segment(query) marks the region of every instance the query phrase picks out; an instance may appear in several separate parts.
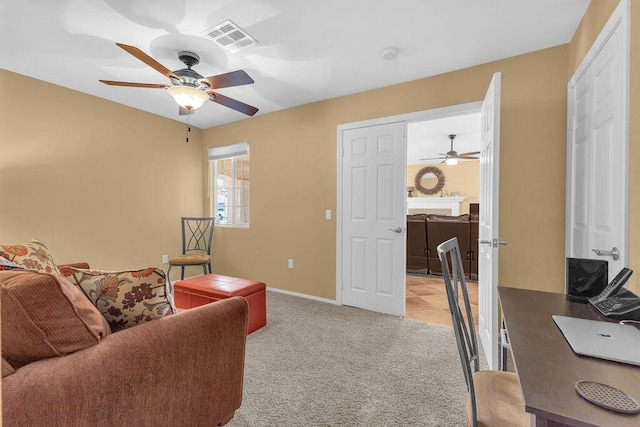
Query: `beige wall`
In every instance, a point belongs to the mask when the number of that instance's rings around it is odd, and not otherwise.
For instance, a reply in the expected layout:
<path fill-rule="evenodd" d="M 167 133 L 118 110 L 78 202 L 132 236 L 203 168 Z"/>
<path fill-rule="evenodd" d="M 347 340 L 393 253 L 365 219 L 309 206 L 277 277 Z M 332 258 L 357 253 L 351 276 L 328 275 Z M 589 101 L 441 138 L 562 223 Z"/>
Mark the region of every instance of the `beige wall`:
<path fill-rule="evenodd" d="M 2 196 L 0 203 L 0 243 L 20 243 L 35 237 L 47 244 L 57 262 L 87 261 L 97 269 L 119 269 L 161 265 L 161 254 L 175 255 L 181 251 L 180 216 L 202 214 L 202 131 L 192 127 L 191 142 L 185 143 L 185 124 L 74 91 L 6 71 L 0 69 L 0 185 Z"/>
<path fill-rule="evenodd" d="M 203 148 L 248 140 L 251 145 L 251 227 L 247 229 L 216 229 L 215 268 L 222 273 L 264 280 L 268 286 L 331 299 L 335 298 L 336 246 L 336 221 L 324 221 L 324 210 L 336 208 L 336 166 L 337 162 L 336 127 L 341 124 L 482 100 L 494 72 L 502 71 L 502 97 L 500 215 L 500 236 L 511 244 L 500 252 L 500 282 L 505 285 L 562 291 L 564 270 L 564 190 L 566 105 L 566 72 L 568 65 L 568 47 L 566 45 L 442 75 L 290 109 L 204 130 Z M 287 258 L 295 259 L 295 270 L 287 270 Z"/>
<path fill-rule="evenodd" d="M 465 198 L 460 207 L 460 214 L 469 213 L 469 203 L 479 203 L 479 161 L 461 161 L 456 165 L 437 164 L 436 167 L 442 170 L 445 177 L 445 184 L 443 188 L 443 193 L 456 193 Z M 414 186 L 414 180 L 418 171 L 426 165 L 407 165 L 407 186 Z M 432 196 L 424 195 L 417 191 L 413 191 L 413 197 L 440 197 L 440 194 Z"/>
<path fill-rule="evenodd" d="M 640 294 L 640 243 L 640 180 L 640 170 L 636 167 L 640 162 L 640 123 L 638 119 L 640 112 L 640 43 L 636 42 L 640 39 L 640 1 L 632 0 L 631 5 L 630 87 L 629 114 L 630 118 L 629 135 L 629 267 L 636 272 L 629 280 L 629 288 Z M 571 77 L 619 3 L 619 0 L 600 0 L 591 2 L 582 20 L 569 45 L 569 58 L 568 79 Z"/>
<path fill-rule="evenodd" d="M 601 0 L 592 2 L 572 43 L 438 76 L 289 109 L 201 131 L 194 128 L 190 144 L 185 144 L 183 124 L 73 91 L 0 70 L 0 183 L 4 197 L 0 205 L 0 243 L 16 243 L 38 236 L 48 244 L 59 262 L 86 260 L 98 268 L 125 268 L 159 264 L 160 254 L 175 254 L 179 246 L 179 216 L 202 213 L 208 201 L 204 184 L 206 147 L 248 140 L 251 145 L 251 225 L 249 229 L 218 228 L 215 234 L 214 269 L 223 273 L 264 280 L 270 286 L 331 299 L 335 298 L 336 168 L 336 126 L 341 124 L 482 100 L 493 72 L 502 71 L 502 104 L 500 190 L 500 237 L 511 243 L 500 251 L 500 284 L 559 292 L 563 290 L 564 254 L 566 82 L 618 2 Z M 640 209 L 640 171 L 630 167 L 630 267 L 640 272 L 640 220 L 632 214 Z M 632 8 L 631 118 L 640 110 L 640 45 L 632 43 L 639 38 L 640 9 L 635 1 Z M 630 164 L 640 161 L 640 124 L 632 119 L 630 133 Z M 27 94 L 38 102 L 11 102 Z M 333 221 L 324 221 L 325 208 L 334 211 Z M 287 258 L 294 258 L 295 270 L 287 270 Z M 635 274 L 631 285 L 638 288 Z"/>
<path fill-rule="evenodd" d="M 336 125 L 341 124 L 481 100 L 493 72 L 502 71 L 500 199 L 500 238 L 510 241 L 509 246 L 500 249 L 499 282 L 503 285 L 559 292 L 564 292 L 566 128 L 566 90 L 568 80 L 617 4 L 617 0 L 599 0 L 592 3 L 570 44 L 421 80 L 308 105 L 204 131 L 204 147 L 248 140 L 252 143 L 252 224 L 249 230 L 224 229 L 217 232 L 217 268 L 221 271 L 265 280 L 269 286 L 335 299 L 335 222 L 324 221 L 324 209 L 335 209 L 336 191 Z M 630 167 L 630 267 L 640 272 L 640 217 L 632 213 L 640 211 L 640 170 Z M 640 110 L 640 45 L 632 41 L 640 39 L 640 6 L 632 1 L 630 117 Z M 630 165 L 638 164 L 640 158 L 640 120 L 630 120 Z M 288 257 L 296 259 L 296 270 L 285 269 Z M 634 274 L 629 287 L 638 292 L 640 281 Z"/>

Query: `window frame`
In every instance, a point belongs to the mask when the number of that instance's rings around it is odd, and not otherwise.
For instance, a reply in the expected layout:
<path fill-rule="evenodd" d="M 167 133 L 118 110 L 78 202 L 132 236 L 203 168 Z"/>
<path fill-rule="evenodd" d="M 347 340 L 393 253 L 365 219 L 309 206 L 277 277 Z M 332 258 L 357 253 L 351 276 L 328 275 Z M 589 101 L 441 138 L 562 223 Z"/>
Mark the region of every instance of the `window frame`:
<path fill-rule="evenodd" d="M 243 156 L 247 156 L 247 160 L 250 160 L 249 145 L 248 141 L 235 144 L 213 147 L 208 147 L 208 162 L 210 173 L 208 174 L 209 196 L 211 200 L 209 208 L 212 216 L 218 217 L 218 171 L 219 165 L 218 161 L 228 160 L 232 160 L 232 188 L 228 190 L 230 194 L 231 203 L 227 203 L 227 222 L 230 217 L 232 222 L 220 223 L 218 218 L 216 218 L 216 226 L 235 228 L 249 228 L 251 220 L 250 197 L 250 178 L 246 187 L 249 192 L 245 206 L 248 211 L 246 223 L 242 223 L 236 222 L 236 214 L 235 210 L 240 207 L 236 198 L 237 167 L 236 158 Z M 229 215 L 229 207 L 230 207 L 233 214 Z M 250 172 L 250 167 L 245 170 Z"/>

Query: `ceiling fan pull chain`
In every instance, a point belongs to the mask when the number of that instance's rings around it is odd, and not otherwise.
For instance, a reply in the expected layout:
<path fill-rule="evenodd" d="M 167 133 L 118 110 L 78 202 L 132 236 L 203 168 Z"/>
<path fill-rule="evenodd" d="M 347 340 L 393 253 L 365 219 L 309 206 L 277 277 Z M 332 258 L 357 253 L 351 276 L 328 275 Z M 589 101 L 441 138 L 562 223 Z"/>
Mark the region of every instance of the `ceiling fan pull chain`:
<path fill-rule="evenodd" d="M 186 143 L 189 143 L 190 124 L 190 115 L 189 113 L 187 116 L 187 126 L 186 139 Z M 190 113 L 190 111 L 188 112 Z"/>

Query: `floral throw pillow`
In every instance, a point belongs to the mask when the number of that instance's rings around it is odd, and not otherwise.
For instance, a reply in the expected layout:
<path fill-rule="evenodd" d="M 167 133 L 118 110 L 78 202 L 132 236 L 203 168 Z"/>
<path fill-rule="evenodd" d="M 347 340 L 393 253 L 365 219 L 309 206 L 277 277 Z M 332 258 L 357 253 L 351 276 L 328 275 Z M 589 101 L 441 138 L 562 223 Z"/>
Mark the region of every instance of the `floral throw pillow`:
<path fill-rule="evenodd" d="M 161 270 L 156 268 L 150 268 L 139 270 L 115 271 L 115 272 L 75 268 L 71 267 L 61 267 L 61 273 L 70 281 L 80 288 L 110 324 L 112 331 L 117 331 L 169 315 L 178 313 L 169 292 L 165 273 Z"/>
<path fill-rule="evenodd" d="M 41 241 L 33 239 L 24 244 L 12 245 L 0 245 L 0 256 L 18 265 L 30 270 L 59 275 L 61 275 L 47 247 Z"/>

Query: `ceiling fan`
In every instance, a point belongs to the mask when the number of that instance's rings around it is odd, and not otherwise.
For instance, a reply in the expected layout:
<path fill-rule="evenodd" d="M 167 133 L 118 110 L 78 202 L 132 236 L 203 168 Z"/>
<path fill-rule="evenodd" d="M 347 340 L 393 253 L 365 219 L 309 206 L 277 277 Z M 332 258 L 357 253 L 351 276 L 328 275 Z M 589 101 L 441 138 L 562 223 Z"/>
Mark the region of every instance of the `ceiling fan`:
<path fill-rule="evenodd" d="M 199 56 L 193 52 L 183 51 L 178 52 L 178 58 L 188 67 L 175 71 L 171 71 L 151 57 L 136 47 L 116 42 L 116 45 L 170 79 L 171 84 L 136 83 L 105 80 L 98 80 L 108 85 L 117 86 L 166 89 L 170 96 L 179 104 L 179 115 L 189 115 L 195 113 L 195 109 L 200 107 L 205 101 L 212 101 L 247 115 L 252 116 L 257 112 L 257 108 L 217 93 L 214 89 L 251 84 L 255 82 L 245 71 L 240 70 L 208 77 L 204 77 L 191 68 L 200 62 Z"/>
<path fill-rule="evenodd" d="M 451 146 L 450 150 L 446 154 L 440 153 L 440 157 L 419 159 L 422 160 L 438 160 L 442 159 L 442 163 L 446 163 L 448 165 L 456 165 L 459 159 L 477 159 L 480 157 L 474 157 L 481 152 L 478 151 L 474 152 L 468 152 L 459 154 L 453 150 L 453 141 L 456 137 L 456 134 L 451 134 L 447 136 L 451 142 Z"/>

